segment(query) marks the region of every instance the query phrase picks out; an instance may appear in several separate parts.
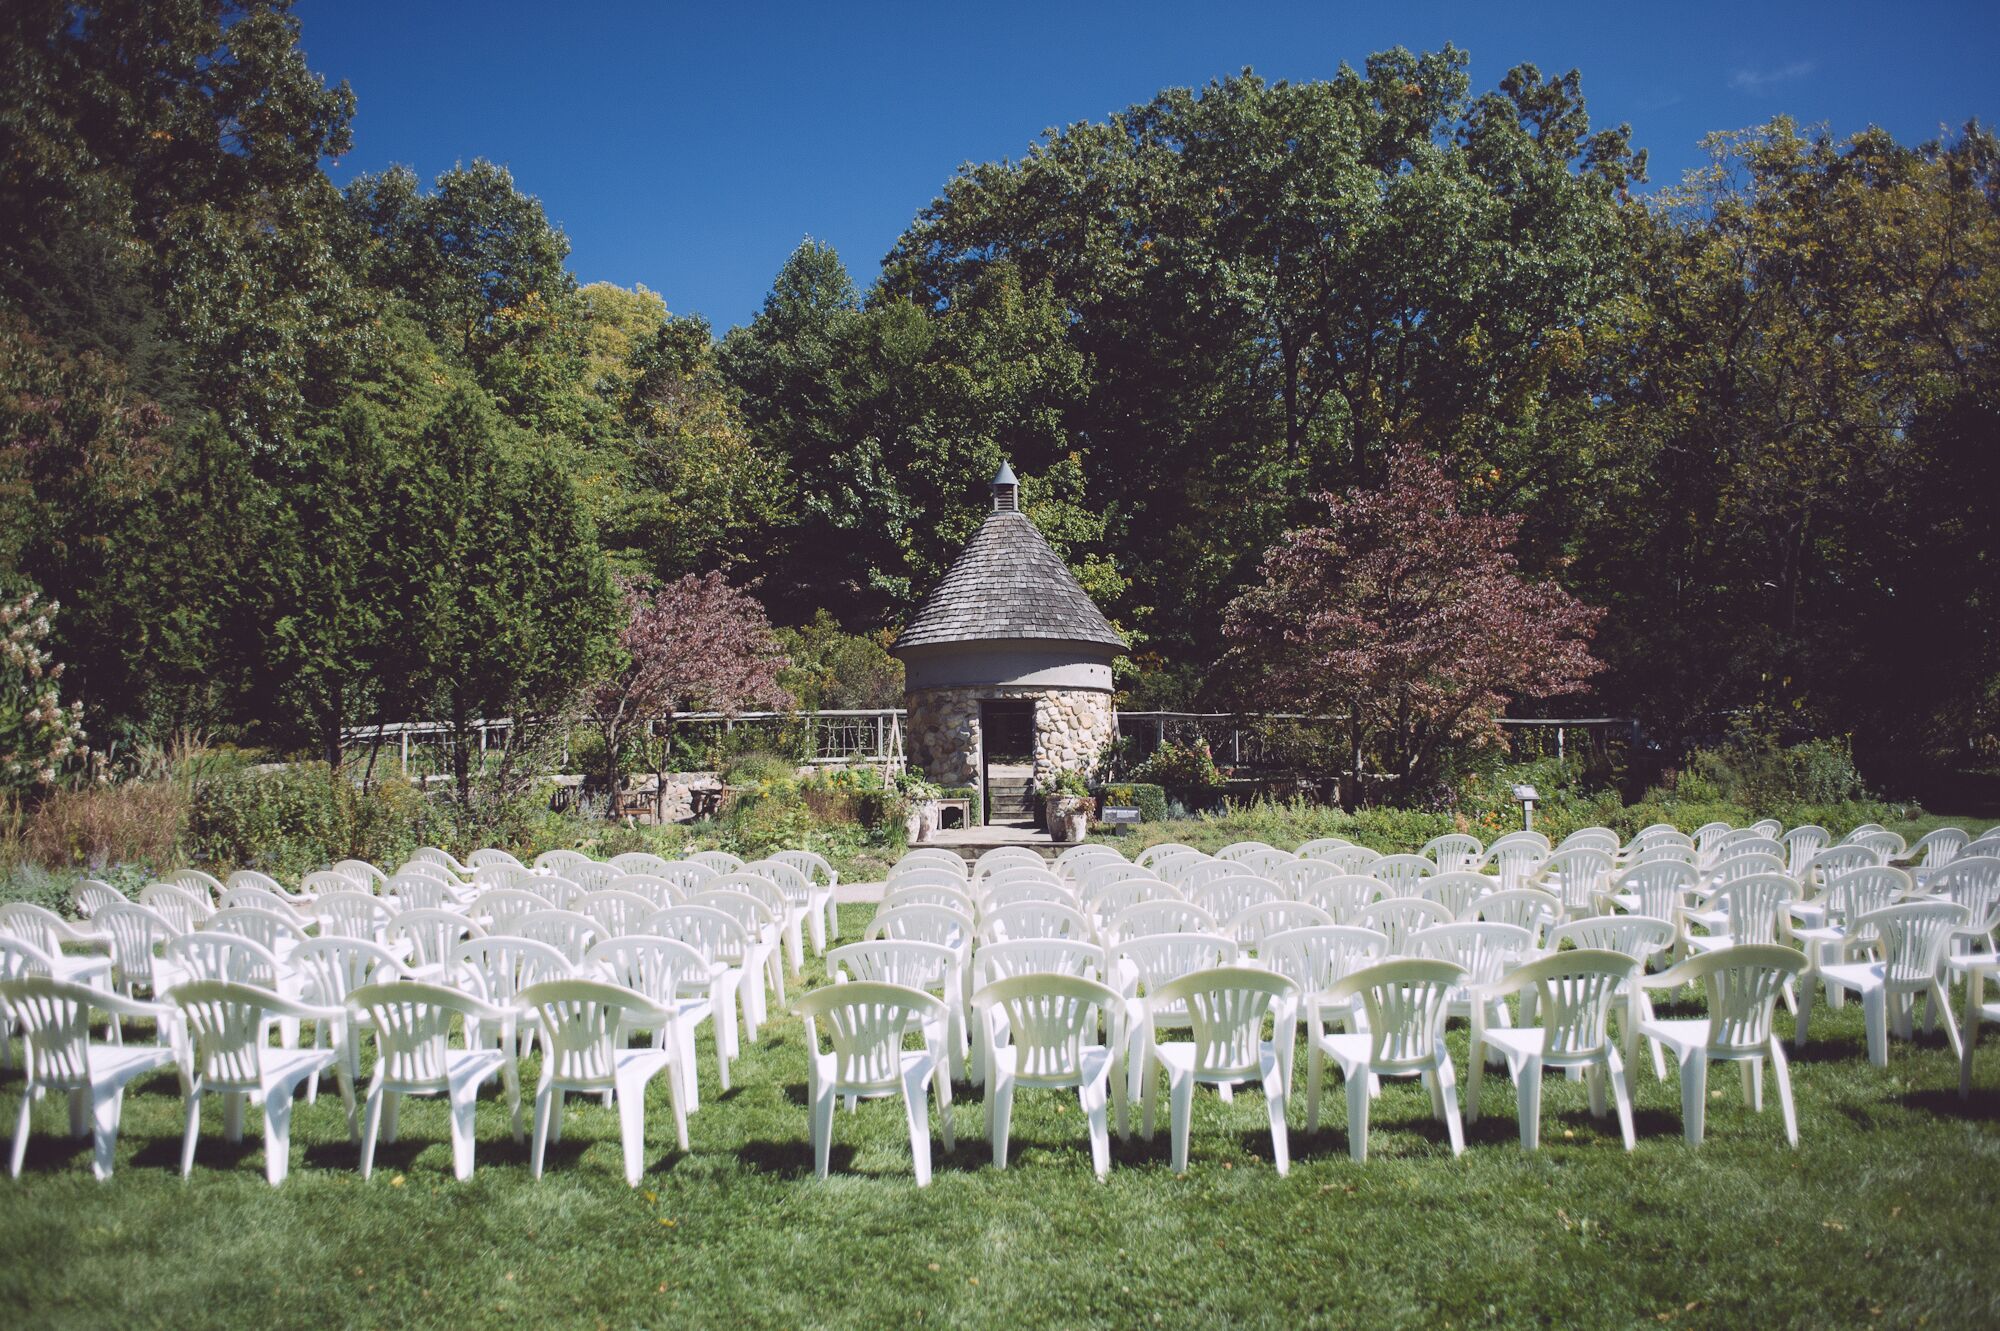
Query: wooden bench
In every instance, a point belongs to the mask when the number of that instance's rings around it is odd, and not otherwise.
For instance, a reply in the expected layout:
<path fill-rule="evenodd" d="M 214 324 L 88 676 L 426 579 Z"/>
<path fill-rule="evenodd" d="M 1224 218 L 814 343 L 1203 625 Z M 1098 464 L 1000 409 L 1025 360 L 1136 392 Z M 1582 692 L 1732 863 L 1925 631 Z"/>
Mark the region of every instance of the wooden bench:
<path fill-rule="evenodd" d="M 937 826 L 940 831 L 952 825 L 946 819 L 946 810 L 955 810 L 958 815 L 957 828 L 966 829 L 970 827 L 971 799 L 963 797 L 947 797 L 934 800 L 937 812 Z"/>

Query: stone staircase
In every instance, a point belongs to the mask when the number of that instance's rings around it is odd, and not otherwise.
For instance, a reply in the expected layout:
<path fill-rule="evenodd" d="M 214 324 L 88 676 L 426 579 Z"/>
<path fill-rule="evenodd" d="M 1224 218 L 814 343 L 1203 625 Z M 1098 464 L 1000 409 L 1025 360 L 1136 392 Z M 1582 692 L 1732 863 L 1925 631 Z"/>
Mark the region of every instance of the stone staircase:
<path fill-rule="evenodd" d="M 1026 777 L 990 776 L 987 785 L 987 820 L 991 823 L 1034 823 L 1035 815 L 1031 793 L 1032 781 Z"/>

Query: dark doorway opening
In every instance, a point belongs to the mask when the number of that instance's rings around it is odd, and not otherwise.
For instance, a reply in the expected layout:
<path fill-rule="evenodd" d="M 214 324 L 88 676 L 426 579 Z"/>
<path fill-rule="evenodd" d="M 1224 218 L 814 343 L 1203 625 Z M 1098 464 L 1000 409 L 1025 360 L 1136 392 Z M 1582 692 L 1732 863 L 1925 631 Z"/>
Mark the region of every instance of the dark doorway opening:
<path fill-rule="evenodd" d="M 981 702 L 981 743 L 983 759 L 984 803 L 986 822 L 997 824 L 1031 825 L 1035 822 L 1031 791 L 1033 770 L 1034 728 L 1034 705 L 1032 699 L 989 699 Z"/>

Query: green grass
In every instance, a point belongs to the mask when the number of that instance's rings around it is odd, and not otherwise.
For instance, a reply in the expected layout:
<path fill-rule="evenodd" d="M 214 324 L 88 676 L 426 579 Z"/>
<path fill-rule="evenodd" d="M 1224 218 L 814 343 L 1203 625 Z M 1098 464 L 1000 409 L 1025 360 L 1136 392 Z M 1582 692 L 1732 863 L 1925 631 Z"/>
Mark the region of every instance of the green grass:
<path fill-rule="evenodd" d="M 1275 1176 L 1258 1094 L 1198 1095 L 1189 1173 L 1171 1173 L 1165 1125 L 1154 1142 L 1115 1143 L 1109 1184 L 1094 1182 L 1075 1098 L 1024 1091 L 1017 1106 L 1011 1168 L 993 1169 L 975 1087 L 958 1087 L 955 1152 L 937 1151 L 934 1186 L 915 1189 L 897 1105 L 877 1102 L 837 1117 L 833 1177 L 812 1178 L 800 1022 L 777 1018 L 736 1066 L 736 1090 L 719 1095 L 704 1038 L 702 1110 L 691 1119 L 692 1152 L 675 1151 L 662 1087 L 651 1097 L 648 1171 L 638 1191 L 625 1187 L 613 1113 L 575 1101 L 544 1178 L 533 1182 L 497 1099 L 481 1104 L 478 1173 L 466 1184 L 452 1181 L 444 1109 L 432 1100 L 406 1105 L 401 1143 L 382 1147 L 374 1180 L 361 1182 L 335 1096 L 297 1110 L 291 1179 L 276 1191 L 263 1182 L 260 1138 L 230 1148 L 210 1107 L 193 1178 L 177 1176 L 180 1100 L 172 1075 L 142 1082 L 127 1100 L 115 1178 L 96 1184 L 56 1102 L 39 1107 L 24 1177 L 0 1188 L 0 1324 L 19 1326 L 1107 1326 L 1947 1326 L 1992 1325 L 2000 1311 L 1989 1204 L 2000 1181 L 2000 1047 L 1985 1054 L 1970 1104 L 1956 1099 L 1956 1066 L 1939 1036 L 1893 1046 L 1888 1070 L 1867 1066 L 1858 1005 L 1816 1015 L 1813 1044 L 1794 1063 L 1803 1146 L 1786 1150 L 1775 1105 L 1752 1115 L 1733 1076 L 1716 1075 L 1707 1144 L 1682 1144 L 1677 1084 L 1639 1077 L 1637 1152 L 1625 1154 L 1611 1122 L 1590 1119 L 1580 1085 L 1548 1080 L 1542 1151 L 1518 1150 L 1511 1083 L 1490 1077 L 1466 1156 L 1454 1161 L 1415 1084 L 1389 1083 L 1378 1103 L 1368 1165 L 1348 1162 L 1343 1097 L 1331 1096 L 1320 1132 L 1304 1133 L 1303 1069 L 1291 1112 L 1293 1172 Z M 0 1077 L 0 1122 L 11 1124 L 19 1076 Z M 868 908 L 848 907 L 842 923 L 856 937 Z M 1463 1030 L 1451 1034 L 1463 1078 Z"/>

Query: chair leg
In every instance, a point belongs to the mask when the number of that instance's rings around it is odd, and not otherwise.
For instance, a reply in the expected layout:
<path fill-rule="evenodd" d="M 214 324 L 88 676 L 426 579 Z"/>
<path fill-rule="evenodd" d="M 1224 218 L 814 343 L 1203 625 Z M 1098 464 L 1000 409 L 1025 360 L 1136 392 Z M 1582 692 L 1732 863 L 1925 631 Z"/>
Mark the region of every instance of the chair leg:
<path fill-rule="evenodd" d="M 289 1165 L 289 1133 L 293 1106 L 289 1086 L 271 1088 L 263 1097 L 264 1130 L 267 1180 L 273 1187 L 282 1184 L 287 1177 Z"/>
<path fill-rule="evenodd" d="M 375 1152 L 379 1137 L 384 1094 L 380 1087 L 371 1087 L 366 1098 L 362 1118 L 362 1131 L 360 1153 L 360 1172 L 365 1182 L 371 1178 Z"/>
<path fill-rule="evenodd" d="M 939 1134 L 945 1151 L 950 1154 L 955 1148 L 955 1134 L 951 1111 L 952 1099 L 952 1086 L 945 1059 L 940 1059 L 932 1077 L 932 1087 L 936 1100 L 939 1119 Z"/>
<path fill-rule="evenodd" d="M 1619 1055 L 1616 1049 L 1606 1049 L 1606 1069 L 1625 1149 L 1629 1152 L 1635 1149 L 1636 1143 L 1629 1067 Z"/>
<path fill-rule="evenodd" d="M 1149 1049 L 1144 1057 L 1143 1088 L 1144 1092 L 1141 1133 L 1149 1143 L 1154 1137 L 1155 1112 L 1159 1083 L 1159 1064 Z"/>
<path fill-rule="evenodd" d="M 1187 1170 L 1194 1080 L 1192 1072 L 1176 1067 L 1169 1072 L 1170 1115 L 1172 1164 L 1174 1173 L 1183 1175 Z"/>
<path fill-rule="evenodd" d="M 1749 1059 L 1741 1062 L 1742 1076 L 1745 1095 L 1745 1102 L 1754 1112 L 1761 1113 L 1763 1106 L 1763 1063 L 1761 1059 Z"/>
<path fill-rule="evenodd" d="M 1927 996 L 1927 1004 L 1935 1000 L 1936 1012 L 1941 1017 L 1949 1045 L 1955 1057 L 1963 1061 L 1964 1048 L 1958 1026 L 1950 1009 L 1949 996 L 1941 983 L 1933 981 Z"/>
<path fill-rule="evenodd" d="M 1866 1027 L 1869 1063 L 1879 1068 L 1887 1066 L 1887 997 L 1884 988 L 1877 987 L 1867 990 L 1863 995 L 1864 1022 Z"/>
<path fill-rule="evenodd" d="M 475 1154 L 475 1121 L 478 1085 L 471 1083 L 451 1087 L 447 1095 L 450 1111 L 450 1129 L 454 1175 L 460 1182 L 469 1179 L 474 1172 Z"/>
<path fill-rule="evenodd" d="M 931 1145 L 928 1118 L 928 1085 L 933 1070 L 919 1063 L 904 1072 L 902 1089 L 906 1119 L 910 1135 L 914 1171 L 917 1187 L 928 1186 L 931 1178 Z"/>
<path fill-rule="evenodd" d="M 1539 1125 L 1541 1113 L 1542 1068 L 1541 1059 L 1530 1055 L 1515 1070 L 1518 1124 L 1521 1149 L 1529 1153 L 1539 1148 Z M 1476 1063 L 1470 1076 L 1478 1077 Z"/>
<path fill-rule="evenodd" d="M 1798 1131 L 1795 1105 L 1787 1060 L 1782 1048 L 1782 1042 L 1774 1037 L 1770 1042 L 1770 1054 L 1774 1081 L 1788 1144 L 1796 1150 L 1798 1143 Z"/>
<path fill-rule="evenodd" d="M 1684 1137 L 1689 1145 L 1700 1145 L 1704 1135 L 1708 1061 L 1705 1049 L 1697 1048 L 1680 1055 L 1679 1062 L 1684 1124 Z"/>
<path fill-rule="evenodd" d="M 1476 1034 L 1468 1055 L 1468 1084 L 1464 1109 L 1465 1122 L 1475 1124 L 1479 1121 L 1481 1095 L 1483 1091 L 1484 1067 L 1486 1060 L 1495 1050 L 1485 1045 Z"/>
<path fill-rule="evenodd" d="M 989 1124 L 988 1129 L 996 1169 L 1005 1169 L 1007 1164 L 1011 1118 L 1015 1088 L 1014 1078 L 996 1071 L 987 1099 Z"/>
<path fill-rule="evenodd" d="M 1272 1137 L 1275 1169 L 1281 1178 L 1289 1173 L 1289 1145 L 1286 1118 L 1286 1099 L 1284 1078 L 1273 1057 L 1263 1079 L 1263 1085 Z"/>
<path fill-rule="evenodd" d="M 636 1085 L 620 1085 L 615 1095 L 619 1118 L 625 1177 L 630 1187 L 637 1187 L 644 1170 L 645 1156 L 644 1126 L 645 1119 L 644 1081 L 635 1078 Z"/>
<path fill-rule="evenodd" d="M 1450 1057 L 1440 1048 L 1438 1062 L 1434 1078 L 1435 1086 L 1443 1107 L 1443 1114 L 1454 1157 L 1463 1155 L 1465 1145 L 1453 1067 Z"/>
<path fill-rule="evenodd" d="M 224 1132 L 225 1140 L 232 1144 L 240 1143 L 242 1138 L 245 1097 L 238 1093 L 224 1093 Z"/>
<path fill-rule="evenodd" d="M 550 1087 L 538 1091 L 536 1098 L 534 1130 L 531 1147 L 531 1177 L 538 1180 L 542 1176 L 546 1145 L 550 1131 L 556 1094 Z"/>
<path fill-rule="evenodd" d="M 1968 984 L 1968 997 L 1964 1031 L 1961 1038 L 1960 1061 L 1959 1097 L 1962 1101 L 1971 1098 L 1973 1055 L 1976 1044 L 1980 1018 L 1978 999 L 1979 984 L 1975 982 Z"/>
<path fill-rule="evenodd" d="M 1809 1037 L 1809 1029 L 1814 1001 L 1815 988 L 1819 987 L 1819 976 L 1816 969 L 1809 967 L 1802 976 L 1799 983 L 1799 1005 L 1795 1023 L 1794 1050 L 1803 1050 Z M 1824 986 L 1830 1009 L 1838 986 Z"/>
<path fill-rule="evenodd" d="M 32 1086 L 23 1085 L 10 1157 L 9 1168 L 10 1177 L 18 1178 L 24 1163 L 25 1152 L 30 1130 L 32 1106 L 34 1098 Z"/>
<path fill-rule="evenodd" d="M 1080 1087 L 1079 1098 L 1089 1126 L 1093 1169 L 1100 1182 L 1107 1178 L 1110 1166 L 1109 1139 L 1107 1120 L 1107 1100 L 1109 1076 Z M 1004 1149 L 1005 1138 L 1003 1137 L 996 1148 Z"/>
<path fill-rule="evenodd" d="M 200 1092 L 197 1086 L 184 1094 L 184 1127 L 182 1149 L 181 1172 L 184 1179 L 190 1175 L 199 1133 L 200 1117 Z"/>
<path fill-rule="evenodd" d="M 1324 1075 L 1324 1055 L 1315 1037 L 1308 1035 L 1308 1084 L 1307 1129 L 1308 1133 L 1317 1132 Z"/>
<path fill-rule="evenodd" d="M 832 1125 L 836 1098 L 831 1081 L 821 1084 L 816 1083 L 811 1087 L 810 1124 L 814 1149 L 816 1177 L 823 1179 L 828 1176 Z"/>
<path fill-rule="evenodd" d="M 1349 1070 L 1346 1075 L 1348 1107 L 1348 1125 L 1350 1157 L 1355 1163 L 1365 1163 L 1367 1158 L 1370 1103 L 1368 1070 L 1364 1067 Z"/>
<path fill-rule="evenodd" d="M 92 1088 L 93 1173 L 99 1181 L 110 1178 L 114 1167 L 116 1142 L 122 1107 L 122 1087 Z"/>

